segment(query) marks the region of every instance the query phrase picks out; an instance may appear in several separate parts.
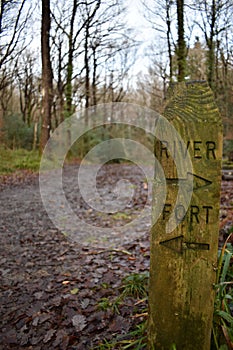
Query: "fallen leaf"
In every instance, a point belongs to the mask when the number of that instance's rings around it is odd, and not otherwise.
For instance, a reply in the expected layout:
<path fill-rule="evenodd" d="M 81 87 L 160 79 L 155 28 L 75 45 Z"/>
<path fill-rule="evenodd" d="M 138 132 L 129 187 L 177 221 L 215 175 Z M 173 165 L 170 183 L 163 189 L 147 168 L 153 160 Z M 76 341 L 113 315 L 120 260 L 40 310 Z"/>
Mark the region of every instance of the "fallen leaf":
<path fill-rule="evenodd" d="M 66 280 L 62 282 L 63 285 L 67 285 L 71 282 L 67 280 Z"/>
<path fill-rule="evenodd" d="M 120 316 L 117 316 L 111 323 L 109 326 L 109 328 L 113 333 L 121 331 L 124 329 L 124 331 L 128 330 L 130 325 L 129 321 Z"/>
<path fill-rule="evenodd" d="M 87 325 L 86 318 L 85 316 L 79 314 L 72 317 L 72 323 L 76 330 L 78 332 L 82 331 Z"/>
<path fill-rule="evenodd" d="M 133 261 L 137 259 L 133 256 L 129 256 L 131 257 L 128 257 L 128 260 Z"/>
<path fill-rule="evenodd" d="M 90 299 L 86 298 L 81 301 L 81 305 L 82 309 L 86 309 L 87 307 L 90 303 Z"/>
<path fill-rule="evenodd" d="M 73 288 L 75 289 L 70 290 L 70 292 L 72 295 L 76 295 L 79 291 L 79 289 L 77 288 Z"/>
<path fill-rule="evenodd" d="M 44 343 L 46 343 L 50 341 L 53 336 L 56 332 L 56 330 L 52 329 L 48 331 L 45 336 L 43 340 Z"/>
<path fill-rule="evenodd" d="M 53 341 L 53 346 L 54 348 L 58 346 L 62 343 L 65 338 L 69 338 L 68 337 L 66 333 L 63 329 L 60 329 L 56 334 L 56 338 L 54 342 Z"/>

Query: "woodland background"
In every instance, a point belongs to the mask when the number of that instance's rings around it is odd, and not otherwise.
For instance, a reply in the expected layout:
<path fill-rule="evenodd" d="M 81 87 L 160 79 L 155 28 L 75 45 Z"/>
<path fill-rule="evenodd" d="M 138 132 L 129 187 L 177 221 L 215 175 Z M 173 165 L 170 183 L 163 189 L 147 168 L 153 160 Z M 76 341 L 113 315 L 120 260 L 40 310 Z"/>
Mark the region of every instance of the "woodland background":
<path fill-rule="evenodd" d="M 207 80 L 212 89 L 223 119 L 224 131 L 224 156 L 232 158 L 233 142 L 233 6 L 232 0 L 175 0 L 142 0 L 137 2 L 120 0 L 43 0 L 39 1 L 23 0 L 2 0 L 0 18 L 0 144 L 9 149 L 24 148 L 28 150 L 42 150 L 51 132 L 65 119 L 81 108 L 109 102 L 131 102 L 146 106 L 159 112 L 163 111 L 168 88 L 172 82 L 191 80 Z"/>
<path fill-rule="evenodd" d="M 219 259 L 217 269 L 212 345 L 211 349 L 225 350 L 233 347 L 232 242 L 233 221 L 232 164 L 228 159 L 233 157 L 233 0 L 33 0 L 1 0 L 0 9 L 0 226 L 1 233 L 0 262 L 1 285 L 0 290 L 1 318 L 0 334 L 1 342 L 0 349 L 33 349 L 37 350 L 58 349 L 66 350 L 79 349 L 141 349 L 146 347 L 146 322 L 148 311 L 147 298 L 150 254 L 149 223 L 145 217 L 141 225 L 132 229 L 130 242 L 123 244 L 122 235 L 118 235 L 117 249 L 103 249 L 98 246 L 108 244 L 108 240 L 96 242 L 87 231 L 87 245 L 81 246 L 71 241 L 53 225 L 46 212 L 41 199 L 37 172 L 40 165 L 40 156 L 50 135 L 57 126 L 76 111 L 109 102 L 129 102 L 145 106 L 162 114 L 168 98 L 169 87 L 176 82 L 206 80 L 211 87 L 222 117 L 224 129 L 224 158 L 221 197 L 219 244 Z M 98 189 L 105 189 L 107 194 L 111 192 L 120 177 L 128 180 L 136 191 L 124 212 L 110 213 L 97 213 L 84 201 L 77 183 L 77 165 L 75 161 L 63 169 L 63 188 L 70 203 L 80 217 L 98 227 L 116 228 L 128 224 L 146 206 L 149 185 L 145 182 L 145 173 L 133 164 L 107 164 L 101 168 L 97 178 Z M 114 137 L 113 128 L 106 127 L 83 136 L 77 147 L 70 150 L 70 155 L 79 159 L 93 146 L 103 140 Z M 138 141 L 146 146 L 153 141 L 137 130 L 126 130 Z M 87 124 L 92 114 L 84 113 Z"/>

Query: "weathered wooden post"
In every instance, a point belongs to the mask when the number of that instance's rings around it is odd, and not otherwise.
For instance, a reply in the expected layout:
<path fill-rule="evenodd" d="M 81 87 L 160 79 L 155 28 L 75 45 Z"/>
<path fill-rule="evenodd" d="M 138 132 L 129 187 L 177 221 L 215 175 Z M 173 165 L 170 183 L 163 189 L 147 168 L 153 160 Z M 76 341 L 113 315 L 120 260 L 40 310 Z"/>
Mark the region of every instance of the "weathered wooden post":
<path fill-rule="evenodd" d="M 171 125 L 175 127 L 183 142 L 175 139 L 160 124 L 156 125 L 161 129 L 155 133 L 160 136 L 155 149 L 156 156 L 162 166 L 166 180 L 166 188 L 167 192 L 163 210 L 157 221 L 152 227 L 151 236 L 151 256 L 149 298 L 148 349 L 167 350 L 175 348 L 179 350 L 209 350 L 211 334 L 214 299 L 214 287 L 216 272 L 219 226 L 219 213 L 221 170 L 222 142 L 222 127 L 221 118 L 217 109 L 212 92 L 206 83 L 180 83 L 174 89 L 173 94 L 165 110 L 164 115 Z M 177 167 L 182 167 L 182 158 L 184 162 L 189 154 L 193 168 L 185 170 L 185 165 L 179 173 Z M 177 199 L 177 195 L 181 189 L 182 194 Z M 156 179 L 154 195 L 156 198 L 156 185 Z M 190 179 L 193 180 L 190 188 Z"/>

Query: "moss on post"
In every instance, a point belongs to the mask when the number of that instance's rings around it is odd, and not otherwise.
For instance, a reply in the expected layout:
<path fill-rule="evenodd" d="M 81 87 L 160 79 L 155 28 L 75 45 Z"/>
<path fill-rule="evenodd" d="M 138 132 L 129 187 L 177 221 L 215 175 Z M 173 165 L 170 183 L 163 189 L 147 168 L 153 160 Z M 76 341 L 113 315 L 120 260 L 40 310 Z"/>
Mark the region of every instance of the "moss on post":
<path fill-rule="evenodd" d="M 219 213 L 222 146 L 222 125 L 220 116 L 211 91 L 206 83 L 179 83 L 175 88 L 165 110 L 164 115 L 175 128 L 183 140 L 183 144 L 173 140 L 164 132 L 165 138 L 163 143 L 160 138 L 155 148 L 156 156 L 163 168 L 166 180 L 167 195 L 163 211 L 151 231 L 151 254 L 149 300 L 148 343 L 148 349 L 169 350 L 175 344 L 177 350 L 209 350 L 214 302 L 215 269 L 217 260 L 219 225 Z M 182 178 L 178 176 L 177 164 L 174 160 L 179 152 L 180 159 L 190 156 L 192 164 L 192 171 L 188 171 Z M 193 184 L 190 202 L 186 209 L 182 202 L 177 201 L 177 194 L 181 186 L 184 198 L 190 187 L 185 184 L 191 175 Z M 167 224 L 172 213 L 176 222 L 176 228 L 171 232 L 167 229 Z M 154 198 L 156 203 L 156 189 L 154 190 Z M 181 172 L 185 174 L 185 168 Z"/>

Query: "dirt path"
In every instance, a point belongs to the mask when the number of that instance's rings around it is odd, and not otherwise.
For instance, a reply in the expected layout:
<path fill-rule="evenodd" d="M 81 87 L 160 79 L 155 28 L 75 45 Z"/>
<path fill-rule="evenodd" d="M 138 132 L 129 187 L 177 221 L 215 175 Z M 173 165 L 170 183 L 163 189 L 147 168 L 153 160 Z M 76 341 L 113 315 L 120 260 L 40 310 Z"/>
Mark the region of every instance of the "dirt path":
<path fill-rule="evenodd" d="M 90 242 L 90 234 L 86 232 L 86 242 L 85 246 L 69 240 L 56 228 L 47 215 L 41 201 L 37 177 L 33 177 L 26 180 L 21 179 L 9 180 L 7 185 L 3 186 L 0 195 L 0 231 L 1 235 L 0 258 L 1 286 L 1 334 L 0 349 L 85 349 L 91 349 L 104 338 L 111 338 L 113 334 L 125 334 L 139 319 L 131 318 L 135 300 L 129 299 L 126 306 L 122 305 L 123 310 L 120 315 L 114 313 L 111 309 L 104 311 L 99 309 L 98 304 L 103 297 L 114 298 L 120 293 L 119 288 L 123 277 L 133 272 L 142 272 L 148 270 L 149 264 L 149 242 L 148 235 L 149 223 L 145 222 L 127 237 L 127 241 L 118 237 L 116 249 L 109 249 L 107 242 L 101 238 L 100 242 L 94 241 Z M 82 209 L 78 214 L 93 224 L 109 226 L 124 225 L 134 213 L 143 208 L 146 201 L 145 176 L 139 171 L 129 166 L 118 167 L 109 165 L 110 176 L 105 172 L 99 175 L 99 183 L 117 180 L 119 174 L 124 173 L 126 177 L 133 179 L 135 186 L 139 186 L 129 206 L 128 215 L 108 218 L 107 215 L 100 216 L 92 212 L 89 207 L 83 204 Z M 71 166 L 65 169 L 64 180 L 64 186 L 67 197 L 75 209 L 76 201 L 80 199 L 79 194 L 74 188 L 77 167 Z"/>
<path fill-rule="evenodd" d="M 70 241 L 56 228 L 49 218 L 41 202 L 37 176 L 28 176 L 5 181 L 7 184 L 1 186 L 0 199 L 0 232 L 1 236 L 0 257 L 0 271 L 1 275 L 0 294 L 1 311 L 0 316 L 0 350 L 15 349 L 51 350 L 56 349 L 92 349 L 104 339 L 112 339 L 115 335 L 122 338 L 144 317 L 134 317 L 146 306 L 145 302 L 136 307 L 134 298 L 128 298 L 118 305 L 119 314 L 110 307 L 103 311 L 100 301 L 107 298 L 113 302 L 121 293 L 122 278 L 128 274 L 149 271 L 149 224 L 147 219 L 141 221 L 140 225 L 132 227 L 130 232 L 122 237 L 117 229 L 129 221 L 142 210 L 147 202 L 147 187 L 144 174 L 138 169 L 129 165 L 109 165 L 107 170 L 99 174 L 98 186 L 107 192 L 122 175 L 129 181 L 133 181 L 134 195 L 123 215 L 100 215 L 84 203 L 77 211 L 77 205 L 82 200 L 76 188 L 76 166 L 70 166 L 64 170 L 64 187 L 67 197 L 81 218 L 97 226 L 114 227 L 114 239 L 93 238 L 90 231 L 86 233 L 86 245 L 80 245 L 78 241 Z M 233 197 L 232 182 L 224 181 L 222 186 L 221 213 L 221 240 L 233 223 L 232 210 Z"/>
<path fill-rule="evenodd" d="M 65 222 L 65 235 L 69 230 L 69 226 L 73 224 L 76 236 L 75 241 L 81 244 L 100 247 L 118 246 L 130 242 L 147 232 L 150 226 L 150 211 L 151 199 L 147 200 L 147 184 L 145 180 L 145 175 L 137 166 L 129 165 L 108 165 L 98 174 L 97 185 L 101 197 L 102 196 L 110 203 L 114 202 L 114 189 L 117 185 L 117 182 L 123 178 L 130 183 L 126 184 L 134 193 L 131 199 L 126 202 L 126 208 L 110 215 L 104 212 L 100 212 L 84 201 L 78 187 L 77 178 L 78 166 L 70 166 L 65 168 L 63 179 L 63 187 L 67 200 L 74 212 L 75 222 Z M 10 242 L 19 242 L 27 239 L 27 234 L 36 235 L 41 231 L 46 231 L 50 229 L 56 229 L 55 225 L 48 216 L 42 202 L 39 189 L 37 178 L 33 178 L 31 182 L 21 186 L 17 184 L 4 187 L 0 195 L 1 200 L 0 205 L 0 229 Z M 49 200 L 55 211 L 59 211 L 59 196 L 52 192 L 52 195 L 48 194 Z M 103 228 L 103 235 L 94 235 L 95 228 L 99 229 Z M 133 220 L 133 224 L 127 226 L 122 236 L 122 231 L 125 225 L 130 223 Z M 109 235 L 104 235 L 104 229 L 109 228 Z M 65 216 L 65 208 L 61 208 L 61 215 Z M 134 220 L 139 216 L 141 219 L 134 224 Z M 90 179 L 86 178 L 87 184 Z M 147 210 L 142 211 L 146 206 Z"/>

